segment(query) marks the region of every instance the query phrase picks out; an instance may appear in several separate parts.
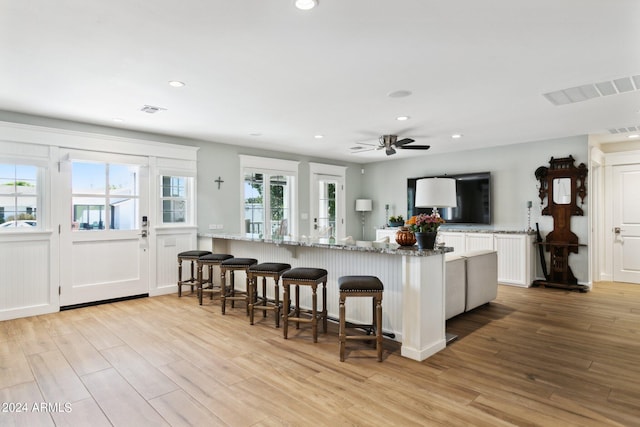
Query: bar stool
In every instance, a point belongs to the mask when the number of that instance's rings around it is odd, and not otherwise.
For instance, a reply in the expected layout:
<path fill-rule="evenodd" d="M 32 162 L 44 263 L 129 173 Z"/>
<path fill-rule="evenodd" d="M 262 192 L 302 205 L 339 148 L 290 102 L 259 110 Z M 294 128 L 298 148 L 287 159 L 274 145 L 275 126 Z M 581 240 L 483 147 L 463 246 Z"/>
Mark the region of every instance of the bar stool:
<path fill-rule="evenodd" d="M 267 310 L 272 310 L 275 314 L 275 324 L 278 329 L 280 322 L 280 315 L 281 305 L 279 295 L 279 281 L 282 274 L 291 269 L 291 265 L 284 263 L 260 263 L 249 268 L 249 280 L 250 284 L 249 307 L 250 324 L 254 325 L 254 310 L 263 310 L 263 317 L 266 317 Z M 267 299 L 266 281 L 267 277 L 272 277 L 275 283 L 274 290 L 274 300 Z M 262 277 L 262 296 L 258 296 L 257 281 L 257 277 Z"/>
<path fill-rule="evenodd" d="M 191 291 L 193 294 L 194 285 L 197 285 L 197 280 L 194 274 L 194 265 L 198 258 L 211 253 L 210 251 L 198 250 L 191 250 L 178 253 L 177 257 L 178 263 L 178 296 L 181 297 L 182 293 L 182 286 L 191 286 Z M 190 279 L 182 281 L 182 260 L 190 260 Z"/>
<path fill-rule="evenodd" d="M 372 297 L 373 301 L 373 320 L 371 325 L 357 325 L 349 324 L 349 328 L 360 327 L 366 327 L 374 330 L 378 362 L 382 362 L 382 308 L 381 304 L 383 293 L 383 284 L 376 276 L 342 276 L 338 281 L 340 293 L 339 300 L 339 343 L 340 361 L 344 362 L 346 340 L 371 340 L 371 335 L 346 335 L 347 324 L 345 314 L 345 303 L 347 297 Z"/>
<path fill-rule="evenodd" d="M 313 341 L 317 343 L 317 325 L 318 319 L 323 319 L 323 332 L 327 332 L 326 288 L 327 276 L 327 271 L 323 269 L 311 268 L 295 268 L 282 273 L 283 291 L 283 335 L 286 340 L 288 337 L 288 325 L 289 321 L 295 321 L 298 330 L 300 322 L 307 323 L 311 323 L 312 329 Z M 312 308 L 309 310 L 304 310 L 300 308 L 299 297 L 299 287 L 300 285 L 311 286 L 312 292 Z M 322 309 L 318 314 L 317 303 L 317 288 L 319 283 L 323 283 L 322 294 Z M 290 285 L 295 285 L 295 308 L 291 312 L 290 303 Z M 311 314 L 311 318 L 304 317 L 300 317 L 302 313 Z"/>
<path fill-rule="evenodd" d="M 247 316 L 249 313 L 249 294 L 250 286 L 248 269 L 253 265 L 257 264 L 257 260 L 252 258 L 231 258 L 221 262 L 220 266 L 221 274 L 221 299 L 222 313 L 224 316 L 226 309 L 226 304 L 227 300 L 231 301 L 231 307 L 234 308 L 234 304 L 236 300 L 244 301 L 246 304 Z M 245 271 L 246 277 L 246 284 L 245 291 L 235 291 L 235 271 L 239 270 Z M 230 271 L 230 286 L 227 290 L 226 283 L 226 272 Z"/>
<path fill-rule="evenodd" d="M 211 301 L 213 299 L 213 295 L 216 290 L 213 279 L 213 267 L 216 265 L 220 265 L 222 261 L 235 257 L 233 255 L 227 254 L 210 253 L 206 255 L 199 257 L 197 261 L 197 284 L 199 305 L 202 305 L 203 295 L 204 292 L 210 292 Z M 203 269 L 207 266 L 208 274 L 207 279 L 203 279 Z M 210 286 L 204 286 L 209 282 Z"/>

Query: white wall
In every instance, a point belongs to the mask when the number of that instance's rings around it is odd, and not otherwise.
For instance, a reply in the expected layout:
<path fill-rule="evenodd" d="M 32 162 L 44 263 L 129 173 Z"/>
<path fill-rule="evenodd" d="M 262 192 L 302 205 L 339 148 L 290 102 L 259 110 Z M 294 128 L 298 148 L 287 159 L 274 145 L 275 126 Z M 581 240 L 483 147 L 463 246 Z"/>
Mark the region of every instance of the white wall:
<path fill-rule="evenodd" d="M 241 198 L 240 165 L 239 154 L 279 159 L 299 161 L 298 182 L 299 235 L 310 235 L 310 219 L 302 219 L 301 215 L 306 212 L 310 218 L 309 208 L 310 204 L 308 190 L 310 188 L 309 163 L 313 162 L 343 166 L 347 167 L 346 177 L 347 235 L 360 235 L 360 220 L 353 208 L 354 200 L 359 197 L 361 183 L 360 166 L 352 163 L 301 156 L 294 154 L 242 147 L 210 142 L 197 142 L 200 149 L 198 153 L 198 222 L 200 233 L 220 233 L 233 234 L 240 233 L 240 216 Z M 224 230 L 208 230 L 208 224 L 223 224 Z M 215 181 L 219 176 L 224 181 L 219 189 Z"/>

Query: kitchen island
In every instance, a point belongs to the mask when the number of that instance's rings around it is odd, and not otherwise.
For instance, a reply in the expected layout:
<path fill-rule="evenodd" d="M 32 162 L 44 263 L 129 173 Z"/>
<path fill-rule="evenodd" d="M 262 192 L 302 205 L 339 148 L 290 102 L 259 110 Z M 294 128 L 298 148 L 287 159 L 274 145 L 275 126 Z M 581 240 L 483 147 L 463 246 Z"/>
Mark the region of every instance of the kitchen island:
<path fill-rule="evenodd" d="M 449 248 L 420 251 L 415 247 L 401 247 L 390 245 L 381 248 L 330 244 L 326 241 L 311 241 L 304 239 L 297 241 L 282 239 L 254 239 L 242 236 L 215 234 L 201 234 L 199 247 L 217 253 L 228 253 L 238 257 L 256 258 L 260 262 L 272 262 L 287 263 L 295 267 L 325 268 L 328 272 L 327 293 L 327 309 L 329 316 L 337 319 L 339 297 L 338 278 L 347 275 L 375 275 L 384 283 L 383 308 L 383 331 L 388 335 L 394 335 L 396 340 L 401 342 L 401 355 L 414 360 L 421 361 L 445 348 L 444 278 L 444 254 L 453 250 Z M 347 321 L 357 323 L 370 323 L 372 306 L 370 299 L 358 298 L 347 308 Z M 311 295 L 301 288 L 301 307 L 311 307 Z M 244 281 L 239 278 L 235 280 L 240 289 Z"/>

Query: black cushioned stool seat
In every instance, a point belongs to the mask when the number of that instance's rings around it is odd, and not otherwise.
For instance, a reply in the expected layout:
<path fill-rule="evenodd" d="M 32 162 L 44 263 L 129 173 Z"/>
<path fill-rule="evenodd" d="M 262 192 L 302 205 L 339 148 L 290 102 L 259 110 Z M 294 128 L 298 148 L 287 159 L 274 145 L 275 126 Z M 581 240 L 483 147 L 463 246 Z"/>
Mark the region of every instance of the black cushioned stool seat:
<path fill-rule="evenodd" d="M 202 305 L 203 295 L 204 291 L 209 293 L 212 301 L 214 292 L 220 291 L 220 287 L 215 286 L 213 278 L 213 267 L 216 265 L 220 265 L 222 261 L 235 257 L 230 254 L 214 253 L 210 253 L 198 258 L 197 262 L 198 294 L 199 304 Z M 206 266 L 208 273 L 206 280 L 203 276 L 203 270 Z"/>
<path fill-rule="evenodd" d="M 249 308 L 250 324 L 254 325 L 254 310 L 263 310 L 263 317 L 266 317 L 267 310 L 274 310 L 276 329 L 280 325 L 280 313 L 281 307 L 279 285 L 279 281 L 282 274 L 291 269 L 291 265 L 286 263 L 276 263 L 268 262 L 254 265 L 249 268 L 250 291 L 249 300 Z M 274 279 L 274 298 L 270 300 L 267 296 L 266 280 L 268 276 Z M 262 277 L 262 296 L 258 295 L 257 277 Z"/>
<path fill-rule="evenodd" d="M 338 281 L 340 293 L 339 306 L 339 346 L 340 360 L 344 362 L 345 354 L 346 340 L 371 340 L 371 335 L 346 335 L 346 331 L 347 327 L 345 302 L 347 297 L 373 297 L 373 305 L 372 310 L 373 320 L 371 325 L 366 325 L 367 328 L 375 332 L 375 339 L 378 361 L 382 361 L 382 309 L 381 304 L 383 292 L 383 284 L 376 276 L 342 276 Z M 349 324 L 348 328 L 359 327 L 364 327 L 365 325 L 355 325 Z"/>
<path fill-rule="evenodd" d="M 327 270 L 316 268 L 294 268 L 282 274 L 283 290 L 283 301 L 284 305 L 283 314 L 283 335 L 286 340 L 288 337 L 288 325 L 289 321 L 295 321 L 297 330 L 300 323 L 311 323 L 312 329 L 313 341 L 317 343 L 317 323 L 320 318 L 323 322 L 323 332 L 327 333 L 327 311 L 326 294 Z M 312 291 L 312 308 L 304 310 L 300 308 L 299 286 L 310 286 Z M 320 283 L 323 283 L 322 292 L 322 309 L 318 313 L 317 300 L 317 288 Z M 292 312 L 290 305 L 290 285 L 295 285 L 295 306 Z M 300 317 L 302 313 L 311 315 L 311 318 L 305 317 Z"/>
<path fill-rule="evenodd" d="M 194 288 L 197 284 L 197 280 L 194 273 L 194 266 L 199 257 L 209 254 L 211 254 L 211 251 L 197 250 L 191 250 L 178 253 L 177 257 L 178 263 L 178 279 L 177 283 L 178 287 L 178 296 L 181 297 L 182 293 L 182 286 L 191 286 L 191 291 L 193 294 Z M 190 278 L 186 280 L 182 280 L 182 260 L 187 260 L 191 261 L 190 266 Z"/>
<path fill-rule="evenodd" d="M 253 258 L 231 258 L 225 260 L 220 263 L 221 279 L 221 301 L 222 313 L 224 316 L 226 309 L 226 304 L 227 300 L 231 301 L 231 307 L 234 308 L 234 304 L 236 300 L 244 301 L 246 305 L 247 316 L 249 313 L 249 292 L 250 286 L 248 269 L 253 265 L 257 264 L 257 260 Z M 246 275 L 245 291 L 239 291 L 235 290 L 235 271 L 239 270 L 244 271 Z M 230 285 L 227 289 L 226 282 L 226 272 L 230 271 Z"/>

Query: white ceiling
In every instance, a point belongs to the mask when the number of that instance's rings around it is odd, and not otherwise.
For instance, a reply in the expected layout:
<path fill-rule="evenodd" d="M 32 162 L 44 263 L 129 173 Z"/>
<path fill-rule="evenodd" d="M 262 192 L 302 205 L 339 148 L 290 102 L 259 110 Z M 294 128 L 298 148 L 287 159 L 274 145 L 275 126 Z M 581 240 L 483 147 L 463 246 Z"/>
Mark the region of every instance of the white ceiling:
<path fill-rule="evenodd" d="M 555 107 L 542 94 L 581 85 L 640 75 L 640 0 L 321 0 L 317 8 L 304 12 L 293 7 L 293 0 L 111 0 L 107 1 L 67 0 L 0 0 L 0 110 L 10 111 L 142 131 L 360 162 L 384 160 L 384 150 L 352 154 L 350 148 L 360 141 L 374 143 L 382 133 L 395 133 L 432 146 L 431 151 L 399 151 L 395 158 L 587 134 L 608 134 L 608 129 L 640 125 L 640 90 Z M 154 115 L 139 111 L 146 104 L 167 109 Z M 388 94 L 401 89 L 413 92 L 408 98 L 390 98 Z M 169 79 L 187 83 L 182 89 L 168 86 Z M 464 133 L 463 139 L 451 140 L 452 133 Z M 396 121 L 399 115 L 411 116 L 407 122 Z M 625 140 L 625 134 L 603 140 Z"/>

